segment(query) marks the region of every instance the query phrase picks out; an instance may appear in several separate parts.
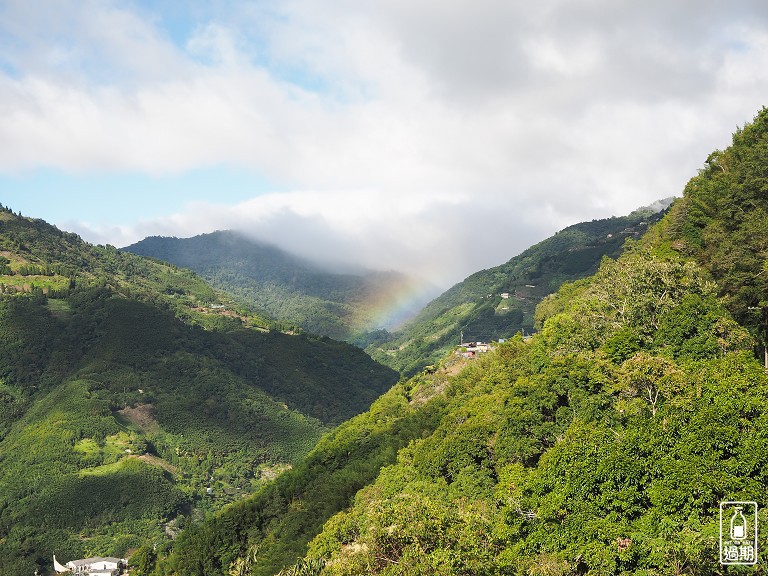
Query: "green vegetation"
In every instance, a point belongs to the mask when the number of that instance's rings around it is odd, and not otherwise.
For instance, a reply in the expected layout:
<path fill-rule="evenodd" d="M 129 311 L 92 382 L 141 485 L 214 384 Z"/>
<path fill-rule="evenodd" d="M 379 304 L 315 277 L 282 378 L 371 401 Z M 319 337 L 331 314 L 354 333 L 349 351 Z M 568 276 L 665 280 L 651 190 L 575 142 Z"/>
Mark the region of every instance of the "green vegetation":
<path fill-rule="evenodd" d="M 686 186 L 684 198 L 676 204 L 657 241 L 660 249 L 673 250 L 694 258 L 711 272 L 719 287 L 719 293 L 728 309 L 738 321 L 749 328 L 765 348 L 768 338 L 768 208 L 765 201 L 768 178 L 768 140 L 765 135 L 768 128 L 768 114 L 764 109 L 755 119 L 734 134 L 733 145 L 724 151 L 714 151 L 707 159 L 705 167 Z"/>
<path fill-rule="evenodd" d="M 190 518 L 200 519 L 264 486 L 280 470 L 296 465 L 330 427 L 366 409 L 398 377 L 352 346 L 322 338 L 249 328 L 259 320 L 247 314 L 230 315 L 200 304 L 227 301 L 190 272 L 107 248 L 93 247 L 40 221 L 22 218 L 0 209 L 0 246 L 13 271 L 0 299 L 0 574 L 24 574 L 47 570 L 54 552 L 62 559 L 109 554 L 122 557 L 143 546 L 162 549 Z M 22 261 L 36 267 L 33 272 L 62 271 L 67 285 L 60 292 L 17 273 Z"/>
<path fill-rule="evenodd" d="M 341 340 L 349 340 L 364 331 L 377 328 L 375 312 L 394 303 L 399 293 L 407 289 L 410 283 L 408 279 L 395 272 L 334 273 L 270 245 L 252 239 L 234 231 L 220 231 L 184 239 L 169 237 L 149 237 L 122 250 L 150 257 L 194 270 L 213 286 L 238 298 L 281 322 L 283 326 L 297 327 L 308 332 Z"/>
<path fill-rule="evenodd" d="M 0 267 L 0 294 L 41 294 L 54 298 L 64 298 L 74 289 L 80 287 L 107 287 L 124 297 L 143 301 L 173 312 L 184 321 L 210 329 L 230 329 L 245 324 L 266 329 L 283 327 L 267 317 L 250 310 L 240 302 L 215 290 L 192 272 L 164 263 L 121 252 L 112 246 L 93 246 L 86 243 L 75 234 L 61 231 L 42 220 L 17 216 L 0 204 Z"/>
<path fill-rule="evenodd" d="M 768 476 L 768 375 L 755 348 L 762 334 L 749 309 L 766 301 L 764 235 L 768 227 L 768 197 L 762 174 L 768 164 L 768 110 L 763 110 L 753 123 L 736 132 L 733 146 L 717 156 L 729 162 L 705 169 L 688 185 L 685 198 L 639 242 L 632 242 L 617 260 L 603 259 L 594 277 L 566 284 L 536 307 L 537 335 L 525 342 L 519 335 L 458 369 L 456 358 L 396 386 L 365 412 L 322 440 L 305 461 L 254 496 L 181 534 L 171 555 L 157 563 L 154 574 L 310 574 L 333 575 L 378 574 L 552 574 L 723 574 L 718 552 L 719 502 L 726 500 L 763 500 Z M 736 171 L 733 205 L 720 181 L 728 171 Z M 337 508 L 305 548 L 305 542 L 321 519 Z M 341 497 L 335 500 L 317 487 L 328 482 Z M 729 256 L 731 267 L 725 271 L 712 252 Z M 723 230 L 758 235 L 732 240 Z M 384 442 L 372 433 L 377 425 L 388 434 Z M 397 442 L 391 441 L 390 425 L 399 431 Z M 760 533 L 759 548 L 765 549 L 768 539 Z M 751 214 L 762 215 L 759 227 Z"/>
<path fill-rule="evenodd" d="M 434 430 L 443 400 L 440 392 L 446 384 L 448 376 L 442 371 L 405 384 L 397 384 L 372 405 L 370 410 L 346 422 L 324 437 L 303 462 L 281 475 L 252 498 L 229 507 L 205 523 L 193 525 L 180 535 L 170 556 L 162 561 L 157 570 L 158 574 L 212 575 L 230 573 L 230 569 L 239 569 L 242 574 L 273 575 L 305 553 L 307 542 L 318 533 L 327 519 L 350 504 L 355 493 L 375 478 L 382 466 L 394 462 L 398 450 L 414 439 L 430 434 Z"/>
<path fill-rule="evenodd" d="M 354 507 L 334 517 L 310 546 L 309 557 L 328 560 L 323 574 L 386 574 L 405 573 L 476 574 L 663 573 L 674 566 L 678 573 L 718 573 L 718 502 L 729 499 L 761 499 L 768 462 L 750 439 L 766 435 L 768 378 L 750 352 L 751 340 L 717 302 L 706 272 L 689 262 L 657 259 L 637 248 L 616 261 L 606 261 L 593 279 L 555 297 L 542 317 L 542 331 L 527 344 L 515 338 L 456 377 L 448 391 L 449 402 L 435 433 L 399 452 L 397 464 L 384 469 L 375 482 L 356 495 Z M 677 338 L 675 319 L 693 314 L 687 339 Z M 629 347 L 616 346 L 619 340 L 629 340 Z"/>
<path fill-rule="evenodd" d="M 428 365 L 436 362 L 460 342 L 460 334 L 464 334 L 464 341 L 490 341 L 510 337 L 518 332 L 531 333 L 534 328 L 534 309 L 545 296 L 557 290 L 564 282 L 586 277 L 595 273 L 602 258 L 606 256 L 614 258 L 621 254 L 625 240 L 638 237 L 647 231 L 649 225 L 659 220 L 663 214 L 656 211 L 670 203 L 666 199 L 654 207 L 642 208 L 627 216 L 585 222 L 571 226 L 526 250 L 503 265 L 473 274 L 431 302 L 412 320 L 396 333 L 373 341 L 365 350 L 376 360 L 410 376 Z"/>

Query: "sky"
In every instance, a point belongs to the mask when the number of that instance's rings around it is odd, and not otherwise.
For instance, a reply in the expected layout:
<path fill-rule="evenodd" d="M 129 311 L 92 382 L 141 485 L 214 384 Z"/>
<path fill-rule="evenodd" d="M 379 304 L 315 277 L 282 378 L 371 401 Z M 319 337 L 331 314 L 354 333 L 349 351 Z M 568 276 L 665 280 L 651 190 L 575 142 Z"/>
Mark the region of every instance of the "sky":
<path fill-rule="evenodd" d="M 42 218 L 91 242 L 123 247 L 150 235 L 186 237 L 219 229 L 238 229 L 309 258 L 419 274 L 444 288 L 480 269 L 498 265 L 569 224 L 626 213 L 663 197 L 678 196 L 712 150 L 728 147 L 733 131 L 752 119 L 768 100 L 768 4 L 762 0 L 539 0 L 368 0 L 196 1 L 0 0 L 0 202 L 26 215 Z"/>

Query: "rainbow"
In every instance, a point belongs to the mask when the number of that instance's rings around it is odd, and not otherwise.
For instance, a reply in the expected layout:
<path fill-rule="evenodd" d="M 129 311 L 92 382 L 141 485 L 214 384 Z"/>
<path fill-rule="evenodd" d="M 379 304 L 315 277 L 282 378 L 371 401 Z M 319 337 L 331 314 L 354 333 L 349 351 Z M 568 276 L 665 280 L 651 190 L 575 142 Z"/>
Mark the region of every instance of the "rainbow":
<path fill-rule="evenodd" d="M 423 280 L 411 279 L 405 282 L 400 281 L 370 296 L 363 307 L 364 311 L 355 323 L 362 331 L 370 331 L 379 329 L 394 330 L 413 317 L 432 299 L 439 294 L 439 289 Z"/>

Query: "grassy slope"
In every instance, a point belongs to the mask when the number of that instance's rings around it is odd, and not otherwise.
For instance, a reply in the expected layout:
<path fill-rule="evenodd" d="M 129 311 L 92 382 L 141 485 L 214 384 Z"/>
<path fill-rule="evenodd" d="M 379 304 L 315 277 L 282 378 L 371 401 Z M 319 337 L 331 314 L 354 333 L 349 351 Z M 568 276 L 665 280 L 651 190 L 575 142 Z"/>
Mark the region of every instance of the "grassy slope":
<path fill-rule="evenodd" d="M 328 340 L 246 328 L 260 320 L 203 305 L 227 300 L 189 272 L 107 248 L 93 247 L 40 221 L 31 220 L 0 212 L 0 248 L 13 274 L 5 274 L 0 309 L 0 573 L 30 573 L 49 564 L 54 551 L 63 559 L 97 554 L 123 555 L 143 542 L 164 542 L 162 523 L 180 513 L 212 511 L 258 488 L 280 467 L 297 462 L 328 427 L 361 411 L 394 382 L 395 374 L 377 365 L 355 347 Z M 44 273 L 20 275 L 22 266 Z M 61 279 L 65 288 L 55 289 L 48 281 Z M 214 488 L 213 497 L 205 494 L 208 485 Z"/>
<path fill-rule="evenodd" d="M 661 214 L 641 209 L 627 216 L 581 223 L 569 227 L 526 250 L 503 265 L 475 273 L 434 300 L 390 340 L 369 346 L 367 350 L 375 359 L 406 374 L 413 374 L 425 366 L 437 361 L 459 342 L 460 333 L 464 333 L 464 341 L 488 341 L 509 337 L 522 330 L 530 333 L 534 326 L 534 309 L 542 298 L 558 289 L 563 282 L 585 277 L 594 273 L 603 257 L 618 257 L 627 238 L 637 238 L 647 230 L 648 226 L 660 218 Z M 502 293 L 508 293 L 510 298 L 502 298 Z"/>
<path fill-rule="evenodd" d="M 120 252 L 112 246 L 94 246 L 86 243 L 75 234 L 61 231 L 42 220 L 17 216 L 0 206 L 0 294 L 43 292 L 52 296 L 65 295 L 70 287 L 85 286 L 107 286 L 120 295 L 172 310 L 175 315 L 187 322 L 208 328 L 225 329 L 239 326 L 243 323 L 267 329 L 271 326 L 270 319 L 247 310 L 238 302 L 214 289 L 194 273 L 172 265 Z"/>

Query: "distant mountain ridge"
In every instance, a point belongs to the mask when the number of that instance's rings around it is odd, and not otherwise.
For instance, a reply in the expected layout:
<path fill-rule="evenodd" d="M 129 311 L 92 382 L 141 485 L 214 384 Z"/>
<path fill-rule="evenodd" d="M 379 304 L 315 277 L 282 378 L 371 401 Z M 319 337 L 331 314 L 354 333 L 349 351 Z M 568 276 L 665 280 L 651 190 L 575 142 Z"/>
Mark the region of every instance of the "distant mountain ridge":
<path fill-rule="evenodd" d="M 154 258 L 193 270 L 217 288 L 231 294 L 255 307 L 280 322 L 294 325 L 308 332 L 348 341 L 356 334 L 379 327 L 379 312 L 396 306 L 398 298 L 414 289 L 414 282 L 397 272 L 381 272 L 339 273 L 331 271 L 270 244 L 258 241 L 236 231 L 218 231 L 189 238 L 151 236 L 124 248 L 124 251 Z"/>
<path fill-rule="evenodd" d="M 423 366 L 437 361 L 452 347 L 463 341 L 486 341 L 510 337 L 519 331 L 530 332 L 535 328 L 534 310 L 540 299 L 554 292 L 565 282 L 587 277 L 596 271 L 603 257 L 615 258 L 620 254 L 627 239 L 639 238 L 651 224 L 659 220 L 674 199 L 668 198 L 636 210 L 626 216 L 595 220 L 572 225 L 558 232 L 553 236 L 529 248 L 502 265 L 477 272 L 451 288 L 428 304 L 420 313 L 392 335 L 383 337 L 365 349 L 375 359 L 406 374 L 413 374 Z"/>

